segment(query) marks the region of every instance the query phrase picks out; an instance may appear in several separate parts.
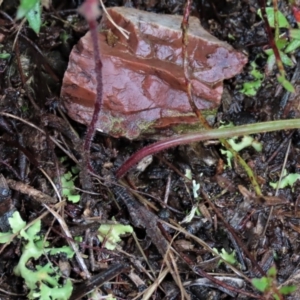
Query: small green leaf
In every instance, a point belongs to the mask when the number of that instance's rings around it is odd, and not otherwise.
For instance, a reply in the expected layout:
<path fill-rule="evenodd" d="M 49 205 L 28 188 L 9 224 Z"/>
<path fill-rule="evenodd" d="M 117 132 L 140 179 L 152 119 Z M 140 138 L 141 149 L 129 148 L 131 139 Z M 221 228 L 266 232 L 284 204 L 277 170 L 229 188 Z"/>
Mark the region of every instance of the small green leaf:
<path fill-rule="evenodd" d="M 11 56 L 11 54 L 7 53 L 0 53 L 0 59 L 9 59 Z"/>
<path fill-rule="evenodd" d="M 284 38 L 280 38 L 274 42 L 276 42 L 277 49 L 278 48 L 280 50 L 284 49 L 288 43 L 288 40 Z"/>
<path fill-rule="evenodd" d="M 292 173 L 286 176 L 282 179 L 278 188 L 282 189 L 288 186 L 293 187 L 293 186 L 297 180 L 300 180 L 300 174 L 294 173 Z M 277 188 L 278 182 L 272 183 L 274 182 L 270 182 L 270 186 L 274 188 L 275 189 Z"/>
<path fill-rule="evenodd" d="M 296 92 L 295 91 L 294 87 L 293 86 L 285 77 L 286 76 L 281 75 L 277 75 L 277 79 L 279 83 L 281 83 L 284 88 L 288 91 L 292 93 Z"/>
<path fill-rule="evenodd" d="M 106 241 L 104 247 L 109 250 L 114 250 L 116 246 L 116 242 L 117 243 L 121 241 L 120 235 L 122 235 L 126 233 L 131 233 L 133 232 L 133 228 L 129 225 L 115 224 L 103 224 L 99 227 L 98 231 L 99 233 L 98 237 L 101 242 L 103 242 L 105 238 Z"/>
<path fill-rule="evenodd" d="M 192 174 L 191 169 L 186 169 L 185 171 L 185 175 L 188 179 L 192 180 Z"/>
<path fill-rule="evenodd" d="M 284 52 L 288 54 L 289 53 L 296 51 L 300 46 L 300 40 L 295 40 L 297 39 L 293 40 L 292 40 L 287 46 L 284 51 Z"/>
<path fill-rule="evenodd" d="M 224 248 L 220 251 L 223 251 L 220 254 L 220 255 L 224 261 L 225 261 L 231 264 L 235 264 L 236 262 L 235 251 L 233 251 L 230 253 L 228 253 Z"/>
<path fill-rule="evenodd" d="M 71 172 L 67 172 L 61 177 L 62 187 L 62 194 L 70 201 L 74 203 L 76 203 L 80 201 L 80 195 L 76 192 L 74 182 L 74 178 L 73 180 Z"/>
<path fill-rule="evenodd" d="M 268 21 L 270 26 L 274 28 L 275 26 L 275 19 L 274 8 L 272 7 L 267 7 L 266 9 L 266 13 Z M 286 18 L 281 11 L 277 11 L 278 15 L 278 27 L 281 28 L 289 28 L 290 26 Z M 257 12 L 258 15 L 262 18 L 261 8 Z"/>
<path fill-rule="evenodd" d="M 3 244 L 7 243 L 11 241 L 13 237 L 13 234 L 11 232 L 7 232 L 3 233 L 1 231 L 0 236 L 0 244 Z"/>
<path fill-rule="evenodd" d="M 293 66 L 294 64 L 292 60 L 290 59 L 288 55 L 281 51 L 279 51 L 281 59 L 283 64 L 287 66 Z"/>
<path fill-rule="evenodd" d="M 280 298 L 277 294 L 273 294 L 273 296 L 274 300 L 280 300 Z"/>
<path fill-rule="evenodd" d="M 257 68 L 257 66 L 255 62 L 254 61 L 251 63 L 252 69 L 250 72 L 250 73 L 254 78 L 255 79 L 254 81 L 246 82 L 243 84 L 243 87 L 240 92 L 250 97 L 256 96 L 256 95 L 258 91 L 261 86 L 264 76 Z"/>
<path fill-rule="evenodd" d="M 300 29 L 289 29 L 289 36 L 290 38 L 300 40 Z"/>
<path fill-rule="evenodd" d="M 29 10 L 25 17 L 26 17 L 27 21 L 28 21 L 29 25 L 35 32 L 37 34 L 39 33 L 41 25 L 41 6 L 39 0 L 33 7 L 33 8 Z"/>
<path fill-rule="evenodd" d="M 196 204 L 192 206 L 192 208 L 185 217 L 180 223 L 181 224 L 190 223 L 193 219 L 195 215 L 196 214 L 198 209 L 198 205 Z"/>
<path fill-rule="evenodd" d="M 275 267 L 274 266 L 270 268 L 267 272 L 268 277 L 274 277 L 275 278 L 277 274 L 277 271 Z"/>
<path fill-rule="evenodd" d="M 287 295 L 295 291 L 297 288 L 296 286 L 282 286 L 284 287 L 280 288 L 279 292 L 281 293 L 279 294 L 286 295 Z"/>
<path fill-rule="evenodd" d="M 21 0 L 20 4 L 17 11 L 17 17 L 15 18 L 19 19 L 25 17 L 25 16 L 30 10 L 34 8 L 37 3 L 40 3 L 40 0 Z"/>
<path fill-rule="evenodd" d="M 252 285 L 258 290 L 262 292 L 265 292 L 268 288 L 269 286 L 269 282 L 267 277 L 263 277 L 261 278 L 256 278 L 252 279 Z"/>
<path fill-rule="evenodd" d="M 261 86 L 261 80 L 257 80 L 255 81 L 245 82 L 243 85 L 243 87 L 240 92 L 246 95 L 247 96 L 252 97 L 256 96 L 256 95 L 258 91 Z"/>
<path fill-rule="evenodd" d="M 13 213 L 12 218 L 11 216 L 8 220 L 13 233 L 17 233 L 26 226 L 26 222 L 23 221 L 19 213 L 17 211 Z"/>
<path fill-rule="evenodd" d="M 45 250 L 49 250 L 50 255 L 55 255 L 61 253 L 65 253 L 67 258 L 72 258 L 74 254 L 74 251 L 68 246 L 64 246 L 59 248 L 53 248 L 47 249 Z"/>

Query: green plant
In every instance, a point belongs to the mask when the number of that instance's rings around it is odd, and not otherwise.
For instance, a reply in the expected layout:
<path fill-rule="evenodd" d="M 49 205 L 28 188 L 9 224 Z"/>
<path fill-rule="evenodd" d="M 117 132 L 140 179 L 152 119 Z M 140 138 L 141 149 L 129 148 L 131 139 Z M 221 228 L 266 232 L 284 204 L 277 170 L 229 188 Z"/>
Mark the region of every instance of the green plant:
<path fill-rule="evenodd" d="M 121 241 L 120 235 L 133 232 L 133 228 L 129 225 L 115 224 L 103 224 L 99 227 L 98 232 L 99 232 L 98 237 L 101 242 L 106 241 L 104 245 L 105 248 L 109 250 L 114 250 L 116 246 L 116 242 L 117 243 Z"/>
<path fill-rule="evenodd" d="M 276 189 L 277 187 L 281 189 L 286 187 L 288 186 L 293 187 L 294 183 L 298 180 L 300 180 L 300 174 L 293 173 L 288 175 L 287 176 L 286 171 L 285 169 L 285 173 L 283 178 L 278 185 L 278 182 L 270 182 L 270 186 Z"/>
<path fill-rule="evenodd" d="M 67 172 L 61 177 L 62 189 L 62 195 L 68 199 L 66 200 L 72 201 L 70 202 L 76 203 L 80 201 L 80 196 L 76 191 L 75 189 L 74 178 L 71 172 Z"/>
<path fill-rule="evenodd" d="M 38 34 L 40 30 L 41 24 L 41 1 L 39 0 L 21 0 L 20 4 L 17 11 L 17 19 L 20 19 L 25 17 L 28 22 L 30 27 Z"/>
<path fill-rule="evenodd" d="M 222 258 L 223 259 L 219 262 L 222 263 L 220 262 L 225 262 L 229 263 L 233 265 L 237 263 L 235 251 L 233 251 L 230 253 L 229 253 L 223 248 L 222 248 L 220 253 L 216 248 L 213 248 L 214 252 Z"/>
<path fill-rule="evenodd" d="M 252 285 L 258 290 L 263 293 L 266 299 L 272 299 L 279 300 L 283 299 L 283 296 L 291 293 L 296 290 L 296 286 L 284 286 L 280 288 L 277 287 L 276 277 L 277 273 L 277 271 L 275 267 L 271 267 L 268 271 L 266 276 L 260 277 L 262 278 L 256 278 L 252 279 Z"/>
<path fill-rule="evenodd" d="M 291 29 L 291 26 L 282 12 L 277 9 L 273 7 L 266 7 L 265 9 L 266 17 L 270 27 L 275 29 L 274 41 L 275 45 L 269 49 L 266 49 L 265 52 L 268 57 L 267 59 L 266 72 L 267 74 L 271 72 L 277 62 L 280 73 L 277 77 L 279 82 L 289 91 L 294 91 L 294 89 L 290 82 L 286 78 L 284 68 L 280 65 L 281 63 L 287 66 L 293 66 L 294 64 L 289 54 L 297 50 L 300 46 L 300 31 L 297 29 Z M 285 33 L 281 35 L 279 33 L 279 29 L 285 29 L 290 31 L 288 38 Z M 259 9 L 257 13 L 263 20 L 262 10 Z M 274 51 L 274 47 L 276 47 L 279 55 L 279 58 Z M 278 58 L 282 61 L 279 63 Z"/>
<path fill-rule="evenodd" d="M 48 243 L 44 241 L 43 236 L 39 234 L 41 230 L 41 221 L 38 220 L 32 224 L 29 228 L 25 230 L 26 224 L 20 216 L 18 212 L 15 212 L 11 218 L 9 218 L 9 222 L 12 229 L 9 233 L 0 233 L 0 242 L 5 243 L 11 241 L 11 237 L 18 234 L 18 238 L 23 240 L 22 254 L 18 263 L 13 272 L 24 279 L 26 285 L 29 290 L 28 299 L 55 300 L 65 300 L 69 299 L 73 288 L 71 280 L 67 279 L 62 283 L 62 275 L 58 267 L 52 265 L 50 261 L 48 263 L 41 265 L 34 263 L 44 255 L 56 255 L 62 252 L 67 258 L 71 258 L 75 254 L 70 248 L 66 246 L 59 248 L 52 248 L 48 247 Z M 28 265 L 32 265 L 29 269 Z"/>
<path fill-rule="evenodd" d="M 124 163 L 116 172 L 116 177 L 120 178 L 126 174 L 132 167 L 142 159 L 147 156 L 167 149 L 175 146 L 187 144 L 211 139 L 229 138 L 230 137 L 247 135 L 260 133 L 264 132 L 268 132 L 298 128 L 300 128 L 300 119 L 290 119 L 288 120 L 282 120 L 258 123 L 232 127 L 233 128 L 222 128 L 218 129 L 206 130 L 196 133 L 190 134 L 186 134 L 156 142 L 145 147 L 140 150 L 133 155 L 127 160 Z"/>
<path fill-rule="evenodd" d="M 252 81 L 246 82 L 244 83 L 242 89 L 239 91 L 242 93 L 246 95 L 247 96 L 256 96 L 257 92 L 261 86 L 264 76 L 257 68 L 257 65 L 254 60 L 250 65 L 251 65 L 252 69 L 250 72 L 250 75 L 252 75 L 253 79 Z"/>
<path fill-rule="evenodd" d="M 227 140 L 227 141 L 232 148 L 235 152 L 238 152 L 250 146 L 258 152 L 262 152 L 262 144 L 254 139 L 254 138 L 248 135 L 241 137 L 241 140 L 238 140 L 238 137 L 234 137 Z M 231 162 L 233 157 L 233 153 L 230 151 L 221 149 L 221 153 L 227 156 L 227 165 L 231 168 L 233 167 L 232 166 Z M 231 124 L 225 125 L 220 126 L 220 128 L 229 128 L 233 127 L 233 126 L 232 122 Z"/>

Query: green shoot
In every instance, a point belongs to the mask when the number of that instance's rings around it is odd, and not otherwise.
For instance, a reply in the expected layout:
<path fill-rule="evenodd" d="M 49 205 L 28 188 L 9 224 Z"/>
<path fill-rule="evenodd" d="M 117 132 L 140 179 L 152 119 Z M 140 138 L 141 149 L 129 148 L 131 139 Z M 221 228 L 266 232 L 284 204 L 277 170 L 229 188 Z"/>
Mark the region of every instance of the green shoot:
<path fill-rule="evenodd" d="M 296 290 L 296 286 L 285 286 L 278 289 L 276 279 L 277 271 L 275 267 L 273 267 L 268 270 L 267 275 L 260 278 L 256 278 L 252 279 L 252 285 L 259 291 L 263 293 L 266 299 L 270 299 L 271 296 L 272 298 L 276 300 L 283 299 L 283 297 L 281 296 L 287 295 L 291 293 Z"/>
<path fill-rule="evenodd" d="M 282 64 L 288 66 L 294 66 L 292 59 L 287 55 L 297 50 L 300 46 L 300 33 L 299 29 L 291 29 L 291 26 L 286 18 L 283 13 L 276 9 L 272 7 L 266 7 L 266 13 L 269 24 L 272 28 L 275 28 L 275 35 L 274 39 L 276 46 L 278 50 L 281 62 L 277 62 L 273 49 L 269 49 L 265 50 L 266 55 L 268 56 L 267 60 L 266 69 L 266 73 L 269 74 L 273 69 L 276 63 L 280 71 L 277 77 L 279 82 L 286 90 L 290 92 L 294 92 L 294 88 L 290 82 L 286 78 L 285 72 L 283 68 Z M 280 28 L 284 28 L 289 29 L 289 41 L 285 34 L 280 36 L 279 31 Z M 263 20 L 261 10 L 259 9 L 257 13 Z M 282 65 L 281 69 L 279 65 Z"/>
<path fill-rule="evenodd" d="M 226 140 L 235 152 L 238 152 L 250 146 L 258 152 L 262 152 L 262 144 L 254 139 L 253 137 L 249 136 L 243 136 L 241 140 L 238 142 L 235 141 L 239 138 L 238 137 L 234 137 L 230 139 Z M 229 168 L 232 168 L 232 163 L 231 163 L 233 156 L 232 152 L 230 151 L 221 149 L 221 153 L 227 156 L 227 166 L 229 166 Z M 219 128 L 229 128 L 234 127 L 232 123 L 229 124 L 220 126 Z"/>
<path fill-rule="evenodd" d="M 281 181 L 279 185 L 278 184 L 278 182 L 270 182 L 270 186 L 274 188 L 275 190 L 277 187 L 281 189 L 282 189 L 288 186 L 293 187 L 293 186 L 297 180 L 300 180 L 300 174 L 293 173 L 284 177 Z M 286 171 L 285 172 L 286 174 Z"/>
<path fill-rule="evenodd" d="M 235 251 L 233 251 L 230 253 L 228 253 L 223 247 L 220 253 L 216 248 L 213 248 L 214 252 L 222 258 L 222 261 L 221 259 L 220 263 L 222 262 L 226 262 L 230 264 L 235 265 L 237 262 L 235 254 Z"/>
<path fill-rule="evenodd" d="M 76 203 L 80 201 L 80 195 L 76 192 L 75 188 L 74 179 L 71 172 L 67 172 L 61 177 L 62 189 L 62 195 L 68 199 L 66 200 L 72 201 L 70 202 Z"/>
<path fill-rule="evenodd" d="M 252 69 L 250 72 L 254 80 L 247 82 L 246 81 L 243 85 L 243 87 L 240 92 L 246 95 L 251 97 L 256 96 L 256 95 L 258 91 L 261 86 L 264 76 L 257 68 L 255 61 L 254 60 L 251 64 Z"/>
<path fill-rule="evenodd" d="M 38 34 L 40 30 L 41 24 L 41 4 L 40 0 L 21 0 L 20 4 L 17 11 L 17 19 L 20 19 L 25 17 L 28 22 L 30 27 L 34 30 L 36 34 Z"/>
<path fill-rule="evenodd" d="M 133 228 L 129 225 L 115 224 L 103 224 L 99 227 L 98 232 L 99 232 L 98 237 L 101 243 L 105 240 L 105 242 L 104 247 L 109 250 L 113 250 L 116 248 L 116 244 L 121 241 L 121 240 L 120 236 L 127 233 L 131 233 L 133 232 Z"/>
<path fill-rule="evenodd" d="M 58 267 L 54 266 L 49 261 L 47 264 L 39 265 L 34 262 L 46 254 L 51 255 L 56 255 L 61 253 L 65 254 L 67 258 L 72 258 L 74 254 L 72 250 L 67 246 L 59 248 L 48 248 L 48 243 L 43 240 L 43 236 L 38 233 L 41 231 L 41 221 L 38 220 L 26 230 L 24 230 L 26 224 L 21 218 L 19 213 L 15 212 L 9 220 L 11 231 L 7 233 L 0 233 L 0 243 L 10 242 L 12 238 L 19 232 L 18 238 L 23 241 L 22 253 L 19 261 L 17 265 L 14 269 L 15 274 L 22 277 L 29 291 L 28 299 L 37 299 L 46 300 L 50 299 L 57 300 L 68 300 L 73 290 L 71 279 L 66 279 L 64 283 L 61 282 L 62 275 Z"/>

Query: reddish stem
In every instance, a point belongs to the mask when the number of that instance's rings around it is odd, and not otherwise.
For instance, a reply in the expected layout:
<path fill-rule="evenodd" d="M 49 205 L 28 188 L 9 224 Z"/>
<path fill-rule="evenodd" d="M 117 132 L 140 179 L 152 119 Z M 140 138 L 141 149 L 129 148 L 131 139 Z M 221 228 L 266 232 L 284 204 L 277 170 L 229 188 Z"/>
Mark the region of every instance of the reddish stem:
<path fill-rule="evenodd" d="M 285 77 L 285 71 L 280 55 L 279 51 L 276 45 L 270 24 L 269 24 L 266 12 L 266 4 L 265 0 L 259 0 L 262 16 L 262 17 L 264 21 L 266 30 L 269 38 L 269 42 L 272 49 L 274 53 L 277 64 L 279 71 L 280 75 Z M 274 13 L 275 15 L 275 10 Z"/>
<path fill-rule="evenodd" d="M 300 119 L 295 119 L 291 120 L 283 120 L 266 122 L 262 123 L 258 123 L 246 125 L 230 128 L 225 128 L 210 130 L 206 130 L 198 133 L 190 134 L 186 134 L 161 141 L 155 143 L 147 146 L 143 148 L 134 154 L 118 169 L 116 173 L 116 177 L 119 178 L 123 176 L 137 163 L 145 157 L 166 149 L 180 145 L 207 140 L 211 139 L 211 140 L 223 138 L 253 134 L 283 130 L 298 128 L 300 127 Z"/>
<path fill-rule="evenodd" d="M 95 70 L 97 86 L 96 89 L 96 100 L 95 100 L 93 116 L 87 131 L 84 146 L 84 150 L 88 152 L 90 148 L 92 140 L 96 127 L 96 123 L 98 119 L 99 113 L 101 112 L 103 95 L 102 72 L 102 64 L 100 56 L 100 50 L 98 41 L 97 22 L 95 21 L 90 21 L 89 24 L 92 39 L 94 50 Z"/>

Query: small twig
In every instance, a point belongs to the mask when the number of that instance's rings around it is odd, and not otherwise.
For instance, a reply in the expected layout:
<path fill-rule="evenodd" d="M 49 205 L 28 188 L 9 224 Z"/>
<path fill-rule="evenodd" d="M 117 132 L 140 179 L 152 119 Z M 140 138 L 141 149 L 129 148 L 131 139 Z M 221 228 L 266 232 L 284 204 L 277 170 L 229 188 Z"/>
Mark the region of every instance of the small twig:
<path fill-rule="evenodd" d="M 85 139 L 84 146 L 85 155 L 89 155 L 90 148 L 94 133 L 95 133 L 97 120 L 102 107 L 103 93 L 102 70 L 102 64 L 100 54 L 100 49 L 98 41 L 97 20 L 101 13 L 98 7 L 98 4 L 96 0 L 86 0 L 79 9 L 79 11 L 85 18 L 88 24 L 90 31 L 93 47 L 93 52 L 95 65 L 94 70 L 95 68 L 96 80 L 97 83 L 96 88 L 96 97 L 94 105 L 94 110 L 91 122 L 89 124 Z"/>
<path fill-rule="evenodd" d="M 167 179 L 167 182 L 165 192 L 164 199 L 164 203 L 167 204 L 170 192 L 171 180 L 171 175 L 169 175 Z"/>
<path fill-rule="evenodd" d="M 57 220 L 61 226 L 62 229 L 67 237 L 67 240 L 69 245 L 73 250 L 75 252 L 76 258 L 77 261 L 83 272 L 84 272 L 87 279 L 91 278 L 91 276 L 85 263 L 80 252 L 79 252 L 77 244 L 75 243 L 71 234 L 63 218 L 55 211 L 49 207 L 45 204 L 44 205 L 44 206 Z"/>
<path fill-rule="evenodd" d="M 280 177 L 278 181 L 275 193 L 275 196 L 278 196 L 278 192 L 280 184 L 284 175 L 284 173 L 288 157 L 290 150 L 291 143 L 291 139 L 290 138 L 289 143 L 286 152 L 285 158 L 283 163 L 281 172 Z M 274 207 L 273 205 L 270 210 L 266 224 L 263 231 L 262 236 L 265 236 L 267 228 L 273 213 Z"/>
<path fill-rule="evenodd" d="M 287 145 L 287 144 L 290 140 L 292 136 L 294 133 L 294 131 L 290 132 L 288 136 L 283 140 L 279 146 L 273 153 L 266 162 L 267 164 L 271 164 L 270 163 L 282 149 L 283 147 Z"/>
<path fill-rule="evenodd" d="M 107 16 L 108 19 L 116 28 L 126 39 L 129 39 L 129 36 L 130 32 L 121 27 L 117 25 L 111 17 L 106 9 L 105 5 L 103 4 L 102 0 L 99 0 L 100 3 L 103 10 Z"/>

